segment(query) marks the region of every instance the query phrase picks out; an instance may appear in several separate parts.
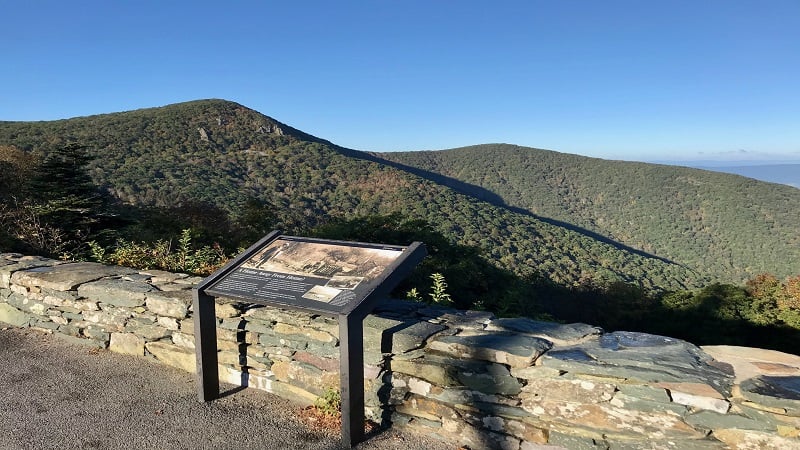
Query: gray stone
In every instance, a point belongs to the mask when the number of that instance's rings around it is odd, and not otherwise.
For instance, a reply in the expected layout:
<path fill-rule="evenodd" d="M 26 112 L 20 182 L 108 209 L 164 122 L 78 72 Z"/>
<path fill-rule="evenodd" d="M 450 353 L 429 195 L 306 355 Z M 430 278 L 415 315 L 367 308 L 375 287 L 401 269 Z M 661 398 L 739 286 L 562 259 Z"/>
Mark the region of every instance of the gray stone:
<path fill-rule="evenodd" d="M 151 278 L 150 276 L 141 274 L 129 274 L 127 275 L 123 275 L 121 278 L 122 280 L 127 281 L 141 282 L 145 282 L 149 285 L 151 285 L 149 282 Z"/>
<path fill-rule="evenodd" d="M 540 401 L 530 404 L 523 404 L 523 407 L 539 419 L 546 422 L 550 422 L 569 429 L 581 430 L 589 430 L 593 433 L 598 433 L 609 439 L 696 439 L 704 437 L 705 433 L 700 432 L 685 423 L 681 416 L 670 411 L 648 412 L 615 407 L 607 403 L 591 404 L 551 400 L 544 396 Z"/>
<path fill-rule="evenodd" d="M 745 416 L 734 414 L 722 414 L 711 411 L 701 411 L 685 416 L 684 421 L 698 429 L 702 429 L 710 431 L 717 429 L 727 429 L 731 428 L 747 430 L 766 431 L 775 431 L 774 425 L 762 421 L 758 421 Z"/>
<path fill-rule="evenodd" d="M 153 324 L 157 322 L 157 316 L 149 314 L 143 314 L 135 313 L 131 318 L 131 322 L 137 322 L 143 324 Z"/>
<path fill-rule="evenodd" d="M 177 291 L 190 290 L 191 286 L 181 284 L 169 283 L 153 283 L 159 290 L 164 292 L 171 291 Z"/>
<path fill-rule="evenodd" d="M 538 361 L 543 366 L 567 372 L 576 375 L 580 374 L 613 378 L 641 384 L 653 382 L 685 382 L 706 384 L 724 395 L 730 395 L 733 379 L 732 374 L 716 366 L 714 360 L 697 347 L 684 341 L 641 333 L 616 332 L 573 346 L 551 350 Z"/>
<path fill-rule="evenodd" d="M 25 327 L 29 326 L 31 322 L 35 320 L 34 316 L 26 313 L 6 303 L 0 303 L 0 321 L 18 327 Z"/>
<path fill-rule="evenodd" d="M 741 396 L 751 402 L 771 408 L 783 409 L 788 416 L 800 417 L 800 376 L 788 376 L 784 377 L 770 376 L 759 376 L 744 381 L 740 385 Z"/>
<path fill-rule="evenodd" d="M 73 335 L 69 335 L 58 333 L 53 333 L 53 337 L 54 336 L 69 343 L 91 348 L 96 349 L 100 349 L 105 348 L 105 343 L 93 339 L 78 337 Z"/>
<path fill-rule="evenodd" d="M 448 358 L 439 357 L 434 355 L 427 355 L 411 360 L 406 360 L 393 358 L 389 363 L 389 368 L 394 372 L 406 374 L 421 378 L 436 385 L 445 387 L 458 386 L 461 384 L 458 378 L 458 374 L 459 368 L 454 364 L 455 360 Z"/>
<path fill-rule="evenodd" d="M 23 309 L 25 304 L 30 300 L 26 296 L 18 293 L 12 293 L 6 298 L 6 303 L 18 309 Z"/>
<path fill-rule="evenodd" d="M 393 332 L 389 335 L 391 352 L 397 354 L 402 353 L 421 348 L 429 337 L 446 329 L 444 326 L 427 322 L 406 322 L 403 327 Z"/>
<path fill-rule="evenodd" d="M 11 277 L 11 282 L 28 287 L 39 287 L 51 289 L 57 291 L 69 291 L 84 283 L 98 280 L 105 277 L 111 277 L 134 273 L 132 269 L 114 266 L 106 266 L 98 263 L 82 262 L 80 263 L 70 263 L 52 266 L 41 267 L 15 272 Z"/>
<path fill-rule="evenodd" d="M 593 404 L 608 402 L 614 397 L 616 386 L 610 383 L 576 379 L 549 379 L 542 378 L 529 380 L 527 385 L 522 390 L 520 397 L 524 408 L 528 410 L 534 409 L 537 404 L 543 400 Z"/>
<path fill-rule="evenodd" d="M 151 312 L 161 316 L 171 317 L 179 319 L 187 318 L 189 307 L 192 301 L 192 296 L 191 291 L 173 291 L 167 292 L 153 291 L 146 294 L 146 306 Z"/>
<path fill-rule="evenodd" d="M 76 321 L 82 321 L 83 319 L 83 314 L 79 312 L 72 312 L 64 311 L 61 316 L 69 320 Z"/>
<path fill-rule="evenodd" d="M 790 376 L 800 374 L 800 356 L 771 350 L 736 346 L 703 346 L 702 349 L 721 364 L 729 365 L 734 370 L 737 383 L 760 375 L 783 376 Z"/>
<path fill-rule="evenodd" d="M 180 278 L 173 281 L 177 284 L 182 284 L 187 285 L 192 287 L 198 284 L 204 280 L 204 278 L 203 277 L 193 276 L 188 276 L 185 278 Z"/>
<path fill-rule="evenodd" d="M 39 316 L 46 315 L 47 311 L 51 306 L 38 300 L 43 298 L 40 294 L 22 294 L 17 292 L 10 294 L 6 302 L 10 305 L 16 308 L 33 314 Z"/>
<path fill-rule="evenodd" d="M 168 317 L 158 317 L 156 321 L 158 325 L 168 330 L 175 331 L 179 330 L 178 320 L 174 318 Z"/>
<path fill-rule="evenodd" d="M 76 336 L 74 337 L 80 336 L 80 328 L 77 327 L 73 325 L 62 325 L 58 327 L 58 331 L 61 335 L 72 336 Z"/>
<path fill-rule="evenodd" d="M 467 388 L 444 388 L 436 386 L 426 386 L 423 384 L 410 382 L 414 380 L 414 378 L 409 377 L 408 387 L 410 392 L 416 393 L 441 402 L 454 405 L 473 405 L 479 403 L 486 404 L 495 404 L 511 406 L 515 406 L 517 401 L 501 395 L 491 394 L 487 394 Z M 427 394 L 420 394 L 420 391 L 427 391 Z"/>
<path fill-rule="evenodd" d="M 426 304 L 407 300 L 395 299 L 386 298 L 377 303 L 371 314 L 404 320 L 410 317 L 414 317 L 417 311 L 426 307 Z"/>
<path fill-rule="evenodd" d="M 100 311 L 85 311 L 82 316 L 84 321 L 93 323 L 106 325 L 111 331 L 121 331 L 122 327 L 124 327 L 128 320 L 133 314 L 131 311 L 125 308 L 117 308 L 109 306 Z"/>
<path fill-rule="evenodd" d="M 525 367 L 529 366 L 553 345 L 549 342 L 539 338 L 509 333 L 487 333 L 485 334 L 446 336 L 437 337 L 428 344 L 428 349 L 463 358 L 485 360 L 509 365 L 513 367 Z"/>
<path fill-rule="evenodd" d="M 706 438 L 702 439 L 676 439 L 650 440 L 644 441 L 637 439 L 627 441 L 611 440 L 607 442 L 612 450 L 706 450 L 724 449 L 729 450 L 730 448 L 721 442 L 711 438 Z"/>
<path fill-rule="evenodd" d="M 43 302 L 53 306 L 73 305 L 78 298 L 76 291 L 55 291 L 51 289 L 41 288 L 41 294 L 43 298 Z"/>
<path fill-rule="evenodd" d="M 131 321 L 123 328 L 125 332 L 134 334 L 142 337 L 149 341 L 162 339 L 171 335 L 173 333 L 169 330 L 157 325 L 149 325 Z"/>
<path fill-rule="evenodd" d="M 258 337 L 258 343 L 264 346 L 287 347 L 296 350 L 303 350 L 307 348 L 308 344 L 307 340 L 297 339 L 291 339 L 286 336 L 263 333 Z"/>
<path fill-rule="evenodd" d="M 137 307 L 145 304 L 145 293 L 154 289 L 150 284 L 140 281 L 128 281 L 116 278 L 109 278 L 83 284 L 79 286 L 77 291 L 79 296 L 91 300 L 122 307 Z"/>
<path fill-rule="evenodd" d="M 310 352 L 319 356 L 329 358 L 338 358 L 339 354 L 339 347 L 328 344 L 321 344 L 315 341 L 309 341 L 307 344 L 306 349 Z M 374 358 L 367 357 L 365 353 L 365 362 L 373 362 Z M 382 354 L 378 354 L 381 360 L 382 358 Z"/>
<path fill-rule="evenodd" d="M 487 331 L 506 331 L 519 333 L 543 338 L 559 345 L 569 345 L 578 343 L 591 336 L 598 336 L 604 331 L 600 328 L 581 323 L 563 324 L 552 322 L 537 321 L 525 318 L 499 318 L 491 321 L 486 328 Z"/>
<path fill-rule="evenodd" d="M 151 279 L 152 283 L 157 283 L 172 282 L 179 279 L 184 279 L 188 277 L 188 274 L 179 273 L 175 273 L 161 270 L 151 269 L 139 271 L 139 274 L 143 275 Z"/>
<path fill-rule="evenodd" d="M 452 328 L 460 329 L 483 330 L 488 323 L 495 318 L 494 314 L 486 311 L 461 311 L 448 308 L 433 306 L 428 306 L 427 308 L 421 309 L 417 313 L 423 316 L 427 317 L 439 323 L 443 323 Z"/>
<path fill-rule="evenodd" d="M 609 446 L 608 443 L 602 440 L 595 439 L 556 432 L 551 432 L 549 436 L 548 444 L 571 450 L 608 450 Z"/>
<path fill-rule="evenodd" d="M 294 360 L 311 365 L 321 370 L 329 372 L 339 372 L 339 360 L 333 358 L 321 357 L 315 354 L 303 351 L 299 351 L 294 354 Z"/>
<path fill-rule="evenodd" d="M 38 320 L 30 326 L 39 328 L 53 331 L 57 331 L 57 330 L 60 325 L 51 321 L 46 321 Z"/>
<path fill-rule="evenodd" d="M 195 349 L 195 344 L 194 337 L 195 336 L 179 332 L 174 332 L 172 335 L 172 339 L 173 343 L 182 347 L 191 349 Z M 220 341 L 223 342 L 229 342 L 227 341 Z M 218 346 L 219 348 L 219 341 Z"/>
<path fill-rule="evenodd" d="M 218 327 L 223 329 L 232 330 L 237 330 L 244 331 L 247 323 L 246 321 L 238 317 L 228 318 L 218 321 Z M 269 329 L 262 329 L 256 330 L 251 328 L 247 331 L 263 332 L 268 331 L 272 331 Z"/>
<path fill-rule="evenodd" d="M 325 392 L 326 388 L 332 388 L 337 389 L 339 382 L 339 376 L 338 372 L 329 372 L 323 371 L 312 365 L 295 361 L 287 362 L 278 361 L 272 364 L 270 370 L 274 373 L 276 380 L 290 384 L 317 395 L 321 395 Z"/>
<path fill-rule="evenodd" d="M 301 327 L 294 325 L 280 323 L 276 323 L 273 328 L 274 333 L 280 335 L 287 335 L 293 338 L 300 338 L 301 336 L 308 340 L 318 341 L 324 344 L 336 345 L 338 343 L 338 339 L 329 333 L 315 329 L 311 327 Z"/>
<path fill-rule="evenodd" d="M 16 257 L 6 253 L 0 256 L 0 288 L 9 289 L 12 274 L 17 271 L 33 268 L 52 266 L 63 264 L 63 262 L 51 259 L 34 256 L 18 256 Z"/>
<path fill-rule="evenodd" d="M 101 327 L 95 326 L 87 326 L 82 330 L 82 334 L 87 337 L 91 339 L 105 343 L 109 342 L 110 338 L 110 334 Z"/>
<path fill-rule="evenodd" d="M 472 371 L 466 368 L 458 371 L 457 377 L 464 385 L 472 390 L 488 394 L 512 395 L 516 395 L 520 393 L 522 386 L 517 379 L 510 374 L 509 370 L 505 366 L 498 364 L 483 364 L 476 370 Z"/>
<path fill-rule="evenodd" d="M 728 429 L 714 430 L 713 436 L 728 446 L 728 448 L 739 449 L 750 449 L 759 450 L 763 449 L 788 450 L 795 450 L 800 449 L 800 441 L 796 438 L 778 436 L 774 434 L 748 430 Z"/>
<path fill-rule="evenodd" d="M 230 302 L 226 302 L 218 301 L 215 306 L 215 313 L 216 317 L 221 318 L 229 318 L 238 316 L 241 312 L 239 307 L 240 303 Z"/>
<path fill-rule="evenodd" d="M 151 342 L 145 344 L 145 349 L 160 361 L 168 365 L 190 372 L 196 372 L 196 356 L 194 351 L 189 349 L 161 341 Z"/>
<path fill-rule="evenodd" d="M 137 356 L 140 356 L 144 355 L 145 343 L 144 339 L 131 333 L 111 333 L 109 346 L 109 350 L 113 352 Z"/>
<path fill-rule="evenodd" d="M 670 403 L 671 400 L 665 389 L 646 385 L 617 384 L 617 388 L 620 393 L 639 399 L 660 403 Z"/>
<path fill-rule="evenodd" d="M 609 403 L 613 406 L 626 409 L 653 413 L 658 412 L 669 411 L 681 416 L 690 410 L 687 406 L 676 403 L 672 403 L 666 393 L 663 389 L 659 389 L 666 400 L 653 400 L 626 394 L 622 392 L 616 392 L 613 398 Z"/>
<path fill-rule="evenodd" d="M 220 327 L 234 327 L 230 329 L 247 330 L 248 332 L 263 333 L 274 333 L 274 329 L 277 324 L 274 324 L 260 320 L 246 320 L 241 317 L 231 317 L 225 318 L 220 322 Z"/>
<path fill-rule="evenodd" d="M 728 400 L 712 387 L 705 383 L 689 382 L 674 383 L 670 382 L 662 382 L 655 385 L 668 390 L 672 402 L 688 406 L 697 409 L 709 410 L 724 414 L 730 409 L 730 404 Z"/>
<path fill-rule="evenodd" d="M 392 353 L 391 344 L 391 337 L 393 333 L 410 324 L 400 320 L 386 318 L 373 315 L 368 315 L 362 323 L 363 327 L 364 346 L 365 352 L 374 353 Z"/>
<path fill-rule="evenodd" d="M 305 326 L 309 324 L 310 319 L 308 314 L 278 309 L 270 307 L 262 307 L 260 306 L 247 310 L 242 316 L 248 320 L 261 320 L 270 323 L 276 323 L 278 322 L 292 325 Z"/>

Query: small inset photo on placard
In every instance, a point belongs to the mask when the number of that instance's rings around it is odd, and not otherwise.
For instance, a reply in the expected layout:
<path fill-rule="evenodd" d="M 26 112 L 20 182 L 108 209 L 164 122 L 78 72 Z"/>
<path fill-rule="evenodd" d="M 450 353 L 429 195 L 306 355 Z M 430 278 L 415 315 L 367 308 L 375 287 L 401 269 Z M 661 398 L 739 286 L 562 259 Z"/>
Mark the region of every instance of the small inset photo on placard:
<path fill-rule="evenodd" d="M 350 276 L 333 276 L 325 285 L 332 288 L 351 290 L 355 289 L 365 278 L 364 277 Z"/>
<path fill-rule="evenodd" d="M 339 289 L 323 286 L 317 285 L 305 293 L 302 297 L 307 299 L 312 300 L 328 303 L 342 291 Z"/>

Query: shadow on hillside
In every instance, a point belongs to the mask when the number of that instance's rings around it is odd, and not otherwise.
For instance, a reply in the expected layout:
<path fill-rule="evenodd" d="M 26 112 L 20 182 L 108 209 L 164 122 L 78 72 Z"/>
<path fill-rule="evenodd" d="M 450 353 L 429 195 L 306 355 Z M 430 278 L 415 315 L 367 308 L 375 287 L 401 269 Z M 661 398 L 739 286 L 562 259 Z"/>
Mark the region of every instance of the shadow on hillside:
<path fill-rule="evenodd" d="M 488 189 L 433 172 L 384 159 L 369 153 L 337 147 L 339 151 L 347 156 L 385 165 L 407 172 L 433 182 L 450 188 L 460 193 L 505 209 L 514 213 L 534 218 L 542 222 L 580 234 L 592 239 L 612 246 L 619 250 L 647 258 L 657 260 L 669 264 L 677 265 L 679 264 L 667 258 L 652 254 L 629 246 L 601 234 L 567 222 L 534 214 L 526 209 L 509 205 L 499 195 Z"/>

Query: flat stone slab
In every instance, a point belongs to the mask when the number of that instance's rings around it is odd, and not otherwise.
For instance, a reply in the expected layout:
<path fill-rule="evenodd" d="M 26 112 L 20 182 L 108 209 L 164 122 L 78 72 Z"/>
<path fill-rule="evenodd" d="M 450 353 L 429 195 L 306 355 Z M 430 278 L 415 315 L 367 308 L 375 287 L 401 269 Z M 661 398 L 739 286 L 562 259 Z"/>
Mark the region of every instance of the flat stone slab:
<path fill-rule="evenodd" d="M 284 323 L 292 325 L 305 326 L 309 324 L 309 314 L 297 312 L 259 305 L 246 311 L 243 316 L 247 321 L 258 320 L 269 323 Z M 229 301 L 236 301 L 234 298 Z"/>
<path fill-rule="evenodd" d="M 407 300 L 386 298 L 379 301 L 372 311 L 372 314 L 375 314 L 383 316 L 389 316 L 393 318 L 398 318 L 405 319 L 410 317 L 414 317 L 418 310 L 426 307 L 427 305 L 423 303 Z"/>
<path fill-rule="evenodd" d="M 480 362 L 450 358 L 431 354 L 427 354 L 421 357 L 410 360 L 391 360 L 390 367 L 392 371 L 410 374 L 438 386 L 451 387 L 463 387 L 486 394 L 517 395 L 523 387 L 504 365 L 496 364 L 488 364 Z"/>
<path fill-rule="evenodd" d="M 85 283 L 79 286 L 77 291 L 79 296 L 85 298 L 96 301 L 123 307 L 137 307 L 145 304 L 145 294 L 155 289 L 148 283 L 140 281 L 127 281 L 122 279 L 110 278 L 91 282 Z"/>
<path fill-rule="evenodd" d="M 433 350 L 461 358 L 468 358 L 491 361 L 516 367 L 528 367 L 542 355 L 552 347 L 552 343 L 541 338 L 509 333 L 485 333 L 469 335 L 441 336 L 436 338 L 428 344 L 428 349 Z"/>
<path fill-rule="evenodd" d="M 715 438 L 726 444 L 728 448 L 737 449 L 778 449 L 795 450 L 800 448 L 797 438 L 789 438 L 773 435 L 775 434 L 748 430 L 730 429 L 725 429 L 721 430 L 715 430 L 713 434 Z"/>
<path fill-rule="evenodd" d="M 132 269 L 116 266 L 107 266 L 99 263 L 82 262 L 78 263 L 70 263 L 45 267 L 38 267 L 16 272 L 10 277 L 13 283 L 28 287 L 41 287 L 59 291 L 66 291 L 74 289 L 82 284 L 108 277 L 120 276 L 136 272 Z"/>
<path fill-rule="evenodd" d="M 604 332 L 601 328 L 581 323 L 565 324 L 561 324 L 553 322 L 540 321 L 524 318 L 499 318 L 491 321 L 486 328 L 487 331 L 504 331 L 520 333 L 542 338 L 559 345 L 569 345 L 576 344 L 591 336 L 598 336 Z"/>
<path fill-rule="evenodd" d="M 421 348 L 425 343 L 428 338 L 437 333 L 444 331 L 446 327 L 442 325 L 425 322 L 413 321 L 415 322 L 407 322 L 390 336 L 391 340 L 391 347 L 392 353 L 398 354 Z"/>
<path fill-rule="evenodd" d="M 740 394 L 746 399 L 754 403 L 772 408 L 784 409 L 789 416 L 800 417 L 800 376 L 779 377 L 773 376 L 760 376 L 743 381 L 740 385 Z"/>
<path fill-rule="evenodd" d="M 800 356 L 772 350 L 744 347 L 719 345 L 721 346 L 704 346 L 700 348 L 716 360 L 732 366 L 735 374 L 735 382 L 739 383 L 747 379 L 763 375 L 784 376 L 800 375 Z"/>
<path fill-rule="evenodd" d="M 472 311 L 474 310 L 461 311 L 434 305 L 429 305 L 425 308 L 418 310 L 418 314 L 425 318 L 437 323 L 443 323 L 452 328 L 459 329 L 483 330 L 487 324 L 495 318 L 494 314 L 486 311 Z"/>
<path fill-rule="evenodd" d="M 674 403 L 690 406 L 696 409 L 708 410 L 723 414 L 727 413 L 730 408 L 730 404 L 725 397 L 709 385 L 701 383 L 691 383 L 681 382 L 677 383 L 661 382 L 654 386 L 666 389 Z"/>
<path fill-rule="evenodd" d="M 34 316 L 5 303 L 0 303 L 0 322 L 10 324 L 19 327 L 26 327 L 35 320 Z"/>
<path fill-rule="evenodd" d="M 732 372 L 717 366 L 711 357 L 692 344 L 681 340 L 643 333 L 621 332 L 613 332 L 577 345 L 551 350 L 539 360 L 542 366 L 565 371 L 569 373 L 608 377 L 645 383 L 660 382 L 672 382 L 703 383 L 727 397 L 730 394 L 733 382 Z"/>
<path fill-rule="evenodd" d="M 9 288 L 12 274 L 17 271 L 22 270 L 39 267 L 52 266 L 63 264 L 64 262 L 36 256 L 22 256 L 18 254 L 10 253 L 4 253 L 0 255 L 0 288 Z"/>
<path fill-rule="evenodd" d="M 763 431 L 770 431 L 774 430 L 774 425 L 753 419 L 749 417 L 732 413 L 722 414 L 706 410 L 686 415 L 685 420 L 687 423 L 698 429 L 710 430 L 721 429 L 733 429 Z"/>
<path fill-rule="evenodd" d="M 191 291 L 172 291 L 164 292 L 152 290 L 145 293 L 146 298 L 145 303 L 149 311 L 163 317 L 170 317 L 180 319 L 185 318 L 188 314 L 189 307 L 192 302 L 192 295 Z"/>

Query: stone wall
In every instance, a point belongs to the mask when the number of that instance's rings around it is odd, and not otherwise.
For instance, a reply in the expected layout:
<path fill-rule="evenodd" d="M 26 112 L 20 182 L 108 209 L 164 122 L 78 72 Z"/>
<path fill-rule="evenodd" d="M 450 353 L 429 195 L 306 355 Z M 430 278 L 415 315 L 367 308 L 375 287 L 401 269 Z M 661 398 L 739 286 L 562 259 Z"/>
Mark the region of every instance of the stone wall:
<path fill-rule="evenodd" d="M 585 324 L 559 324 L 520 319 L 499 319 L 486 312 L 462 311 L 387 299 L 364 322 L 367 415 L 376 421 L 414 428 L 471 449 L 724 448 L 800 448 L 800 356 L 750 348 L 717 346 L 700 348 L 680 340 L 639 333 L 621 332 L 609 333 Z M 159 271 L 140 271 L 91 263 L 68 263 L 14 254 L 0 254 L 0 321 L 18 327 L 31 327 L 62 334 L 73 341 L 117 352 L 152 358 L 187 371 L 195 371 L 191 290 L 200 278 Z M 325 317 L 219 300 L 217 307 L 220 380 L 256 388 L 309 404 L 327 388 L 338 388 L 338 327 L 336 321 Z"/>

